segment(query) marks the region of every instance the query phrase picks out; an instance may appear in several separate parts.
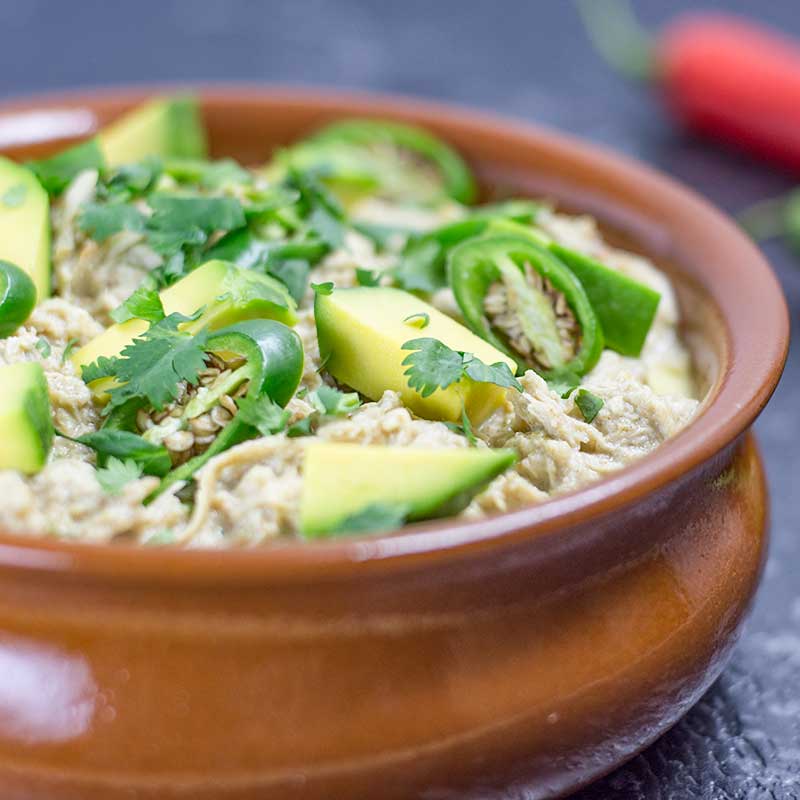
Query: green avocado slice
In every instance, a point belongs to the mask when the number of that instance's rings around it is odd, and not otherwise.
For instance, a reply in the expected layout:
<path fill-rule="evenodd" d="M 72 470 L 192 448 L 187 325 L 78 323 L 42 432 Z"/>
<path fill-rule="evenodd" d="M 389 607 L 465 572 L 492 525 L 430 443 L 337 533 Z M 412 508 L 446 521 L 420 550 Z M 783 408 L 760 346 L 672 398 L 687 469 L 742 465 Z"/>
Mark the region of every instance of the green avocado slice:
<path fill-rule="evenodd" d="M 53 429 L 47 384 L 41 364 L 34 362 L 22 362 L 0 367 L 0 469 L 15 469 L 27 474 L 36 473 L 44 466 L 52 444 Z"/>
<path fill-rule="evenodd" d="M 17 265 L 34 281 L 38 299 L 44 299 L 50 295 L 50 234 L 49 201 L 47 193 L 30 170 L 8 159 L 0 157 L 0 259 Z"/>
<path fill-rule="evenodd" d="M 517 454 L 511 449 L 465 448 L 432 449 L 408 447 L 364 446 L 359 444 L 318 441 L 307 445 L 303 470 L 303 491 L 301 505 L 301 532 L 307 538 L 320 538 L 346 531 L 348 519 L 371 508 L 382 507 L 402 510 L 402 516 L 413 521 L 456 513 L 465 507 L 476 492 L 515 462 Z"/>
<path fill-rule="evenodd" d="M 207 151 L 206 135 L 200 116 L 198 103 L 192 96 L 168 98 L 159 98 L 138 106 L 109 125 L 99 133 L 98 138 L 107 166 L 112 167 L 139 161 L 148 156 L 195 158 L 205 158 Z"/>

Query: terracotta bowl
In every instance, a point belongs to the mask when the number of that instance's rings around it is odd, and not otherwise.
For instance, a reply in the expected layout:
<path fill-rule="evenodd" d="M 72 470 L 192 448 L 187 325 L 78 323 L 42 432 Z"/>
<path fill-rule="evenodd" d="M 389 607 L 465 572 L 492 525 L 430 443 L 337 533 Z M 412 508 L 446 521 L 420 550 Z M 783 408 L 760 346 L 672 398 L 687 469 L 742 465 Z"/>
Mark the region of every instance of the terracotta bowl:
<path fill-rule="evenodd" d="M 694 193 L 646 167 L 552 131 L 417 101 L 235 86 L 201 91 L 214 153 L 253 162 L 327 120 L 344 115 L 380 115 L 420 123 L 449 140 L 469 158 L 488 192 L 544 193 L 573 209 L 589 211 L 672 273 L 679 288 L 686 329 L 706 396 L 701 414 L 685 431 L 633 466 L 589 488 L 522 511 L 474 523 L 444 522 L 411 528 L 398 535 L 303 545 L 288 543 L 251 551 L 207 552 L 73 544 L 0 536 L 0 797 L 45 800 L 139 798 L 337 798 L 546 798 L 564 794 L 612 769 L 656 738 L 698 699 L 722 669 L 756 587 L 764 557 L 767 504 L 763 472 L 749 429 L 777 384 L 787 350 L 788 317 L 779 285 L 758 251 L 731 222 Z M 0 147 L 15 157 L 43 154 L 93 130 L 154 91 L 150 89 L 42 97 L 0 107 Z"/>

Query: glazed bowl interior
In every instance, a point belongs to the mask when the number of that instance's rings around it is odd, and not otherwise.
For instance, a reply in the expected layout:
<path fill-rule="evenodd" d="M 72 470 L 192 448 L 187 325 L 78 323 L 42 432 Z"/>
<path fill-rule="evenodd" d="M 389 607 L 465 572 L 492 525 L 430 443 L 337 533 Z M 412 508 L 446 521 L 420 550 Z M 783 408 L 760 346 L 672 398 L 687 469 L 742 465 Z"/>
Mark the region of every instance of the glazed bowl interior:
<path fill-rule="evenodd" d="M 638 462 L 593 485 L 529 508 L 474 522 L 448 520 L 415 525 L 391 535 L 338 540 L 310 545 L 289 541 L 254 550 L 186 551 L 116 545 L 83 545 L 2 535 L 0 539 L 0 564 L 145 575 L 213 577 L 223 562 L 233 569 L 229 576 L 278 579 L 344 572 L 351 574 L 354 566 L 378 568 L 476 551 L 539 536 L 544 547 L 562 528 L 631 503 L 707 461 L 748 429 L 776 386 L 788 347 L 788 316 L 779 285 L 758 251 L 734 224 L 692 192 L 644 166 L 558 133 L 472 112 L 417 101 L 362 95 L 235 86 L 199 88 L 213 156 L 231 156 L 247 164 L 261 163 L 273 152 L 333 118 L 358 115 L 390 117 L 425 126 L 460 150 L 475 170 L 486 198 L 520 195 L 549 198 L 569 212 L 586 212 L 596 217 L 612 240 L 646 255 L 668 272 L 676 285 L 683 317 L 683 334 L 692 352 L 702 404 L 696 419 L 681 433 Z M 43 97 L 0 107 L 0 150 L 14 158 L 40 157 L 89 134 L 141 100 L 165 90 L 163 86 L 140 89 Z"/>

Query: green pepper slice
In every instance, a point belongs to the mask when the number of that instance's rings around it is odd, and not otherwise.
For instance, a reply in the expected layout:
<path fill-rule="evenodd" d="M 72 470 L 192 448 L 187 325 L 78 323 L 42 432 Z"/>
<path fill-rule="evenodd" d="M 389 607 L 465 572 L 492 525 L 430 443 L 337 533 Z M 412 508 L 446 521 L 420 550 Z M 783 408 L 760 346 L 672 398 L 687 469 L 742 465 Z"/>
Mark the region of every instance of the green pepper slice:
<path fill-rule="evenodd" d="M 641 351 L 656 314 L 661 295 L 651 288 L 614 270 L 587 256 L 552 242 L 548 247 L 579 279 L 601 324 L 607 346 L 625 356 L 638 357 Z"/>
<path fill-rule="evenodd" d="M 446 264 L 447 256 L 451 249 L 464 241 L 494 229 L 504 230 L 503 225 L 511 225 L 510 230 L 528 231 L 520 223 L 532 223 L 541 208 L 534 202 L 523 200 L 511 200 L 504 202 L 478 207 L 471 211 L 468 217 L 445 225 L 409 240 L 394 274 L 395 279 L 399 286 L 409 291 L 433 292 L 447 286 Z"/>
<path fill-rule="evenodd" d="M 410 125 L 375 119 L 349 119 L 329 125 L 289 150 L 289 160 L 298 169 L 314 169 L 327 181 L 354 192 L 379 192 L 393 199 L 424 202 L 437 202 L 447 197 L 462 203 L 472 202 L 476 192 L 474 179 L 463 159 L 449 146 L 428 132 Z"/>
<path fill-rule="evenodd" d="M 304 357 L 302 343 L 297 333 L 281 323 L 269 320 L 249 320 L 231 326 L 215 333 L 207 342 L 208 351 L 214 353 L 233 354 L 244 358 L 246 362 L 240 377 L 240 383 L 249 382 L 246 396 L 258 398 L 265 395 L 282 407 L 286 405 L 295 393 L 303 372 Z M 211 458 L 234 445 L 259 435 L 256 428 L 240 419 L 237 415 L 225 426 L 209 448 L 177 468 L 167 475 L 157 491 L 161 492 L 174 482 L 187 480 Z"/>
<path fill-rule="evenodd" d="M 36 303 L 37 294 L 35 286 L 29 275 L 22 269 L 7 261 L 0 261 L 0 338 L 5 338 L 13 334 L 28 318 Z"/>
<path fill-rule="evenodd" d="M 510 235 L 489 234 L 463 242 L 450 253 L 448 267 L 451 287 L 466 323 L 475 333 L 515 359 L 521 371 L 532 368 L 550 380 L 583 375 L 595 365 L 603 349 L 603 334 L 598 320 L 580 283 L 570 270 L 544 247 L 533 240 Z"/>
<path fill-rule="evenodd" d="M 283 408 L 295 393 L 303 370 L 303 349 L 299 334 L 285 325 L 274 320 L 254 319 L 234 324 L 210 335 L 205 346 L 206 352 L 220 359 L 228 366 L 216 381 L 196 392 L 184 406 L 172 432 L 190 430 L 191 421 L 217 407 L 224 396 L 231 397 L 246 386 L 245 396 L 259 398 L 266 396 Z M 257 429 L 234 414 L 203 452 L 193 456 L 167 474 L 153 497 L 177 481 L 187 480 L 213 456 L 240 442 L 257 435 Z M 138 426 L 139 412 L 146 407 L 140 399 L 134 399 L 113 410 L 104 423 L 103 429 L 129 431 L 141 434 L 145 440 L 157 444 L 151 433 L 156 427 L 140 431 Z"/>

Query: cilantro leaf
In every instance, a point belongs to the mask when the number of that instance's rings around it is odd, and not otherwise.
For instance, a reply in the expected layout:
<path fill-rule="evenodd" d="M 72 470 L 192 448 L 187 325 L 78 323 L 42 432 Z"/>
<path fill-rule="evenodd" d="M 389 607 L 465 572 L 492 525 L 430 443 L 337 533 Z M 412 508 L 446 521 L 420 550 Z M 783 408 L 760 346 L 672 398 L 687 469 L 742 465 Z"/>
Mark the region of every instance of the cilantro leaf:
<path fill-rule="evenodd" d="M 346 393 L 324 384 L 312 392 L 307 392 L 307 399 L 314 409 L 309 415 L 288 427 L 287 435 L 292 438 L 311 435 L 315 432 L 321 419 L 328 417 L 344 416 L 351 413 L 361 406 L 359 395 L 355 392 Z"/>
<path fill-rule="evenodd" d="M 587 423 L 591 423 L 605 404 L 603 400 L 586 389 L 580 388 L 577 393 L 574 400 L 575 404 L 581 412 L 582 416 Z"/>
<path fill-rule="evenodd" d="M 328 245 L 331 250 L 335 250 L 341 247 L 344 242 L 344 228 L 340 220 L 335 217 L 328 209 L 322 206 L 318 206 L 312 210 L 307 219 L 309 225 L 321 240 Z"/>
<path fill-rule="evenodd" d="M 75 177 L 84 170 L 93 169 L 101 170 L 104 166 L 104 159 L 98 142 L 96 138 L 91 139 L 61 152 L 47 159 L 27 162 L 26 166 L 34 173 L 45 190 L 51 195 L 59 195 Z"/>
<path fill-rule="evenodd" d="M 135 206 L 125 203 L 97 203 L 92 202 L 84 204 L 77 218 L 77 226 L 97 242 L 103 242 L 111 236 L 124 230 L 139 232 L 143 231 L 145 227 L 145 217 Z"/>
<path fill-rule="evenodd" d="M 79 340 L 74 337 L 69 339 L 62 354 L 61 363 L 63 366 L 69 358 L 74 350 L 78 346 Z"/>
<path fill-rule="evenodd" d="M 126 484 L 141 477 L 143 468 L 130 459 L 123 461 L 115 457 L 110 457 L 105 467 L 98 468 L 96 472 L 97 480 L 105 492 L 111 495 L 116 495 L 120 493 Z"/>
<path fill-rule="evenodd" d="M 196 227 L 178 229 L 149 229 L 147 233 L 148 243 L 154 251 L 166 257 L 172 257 L 180 254 L 179 251 L 184 248 L 204 245 L 208 239 L 207 233 Z"/>
<path fill-rule="evenodd" d="M 336 199 L 313 174 L 310 170 L 300 170 L 290 164 L 286 183 L 288 188 L 297 190 L 300 196 L 299 203 L 301 213 L 308 227 L 331 249 L 335 250 L 343 245 L 345 234 L 345 217 L 342 207 Z"/>
<path fill-rule="evenodd" d="M 194 183 L 208 189 L 216 189 L 226 185 L 252 183 L 252 175 L 232 159 L 223 159 L 214 161 L 186 158 L 169 158 L 164 165 L 164 171 L 181 183 Z"/>
<path fill-rule="evenodd" d="M 268 273 L 279 280 L 286 286 L 295 302 L 299 303 L 305 293 L 308 282 L 311 267 L 308 261 L 301 259 L 290 259 L 283 261 L 278 260 L 269 262 L 267 268 Z"/>
<path fill-rule="evenodd" d="M 357 392 L 346 393 L 323 384 L 317 389 L 309 394 L 308 398 L 310 403 L 322 414 L 328 416 L 339 416 L 351 413 L 360 407 L 361 403 Z"/>
<path fill-rule="evenodd" d="M 466 411 L 466 407 L 462 405 L 462 427 L 465 435 L 471 446 L 477 445 L 477 438 L 475 434 L 470 420 Z"/>
<path fill-rule="evenodd" d="M 52 349 L 50 343 L 43 337 L 39 337 L 34 345 L 43 358 L 47 358 L 51 355 Z"/>
<path fill-rule="evenodd" d="M 5 191 L 0 199 L 5 206 L 9 208 L 16 208 L 20 206 L 24 203 L 27 193 L 27 185 L 20 183 L 10 187 Z"/>
<path fill-rule="evenodd" d="M 479 383 L 492 383 L 505 388 L 514 388 L 522 392 L 522 388 L 507 365 L 501 361 L 489 366 L 472 354 L 453 350 L 439 340 L 429 337 L 424 337 L 405 342 L 400 349 L 413 351 L 402 361 L 402 365 L 409 367 L 404 374 L 408 379 L 408 384 L 425 398 L 431 395 L 438 389 L 444 389 L 466 376 Z"/>
<path fill-rule="evenodd" d="M 171 459 L 168 452 L 164 446 L 155 444 L 134 433 L 127 431 L 101 428 L 100 430 L 76 437 L 72 440 L 81 443 L 95 450 L 101 463 L 112 457 L 122 460 L 130 460 L 140 465 L 144 473 L 161 477 L 171 470 L 172 466 Z"/>
<path fill-rule="evenodd" d="M 463 363 L 464 373 L 473 380 L 480 383 L 492 383 L 505 388 L 513 388 L 522 393 L 522 386 L 516 379 L 507 364 L 503 362 L 497 362 L 491 365 L 486 364 L 472 354 L 467 353 L 463 355 Z"/>
<path fill-rule="evenodd" d="M 356 278 L 359 285 L 363 287 L 374 287 L 379 285 L 380 276 L 378 272 L 373 271 L 361 268 L 356 268 Z"/>
<path fill-rule="evenodd" d="M 440 288 L 444 285 L 440 275 L 443 248 L 438 242 L 428 239 L 417 239 L 409 242 L 395 271 L 395 277 L 401 288 L 411 291 L 433 292 Z"/>
<path fill-rule="evenodd" d="M 414 351 L 404 358 L 401 364 L 408 367 L 404 374 L 408 379 L 409 386 L 425 398 L 431 395 L 438 389 L 444 389 L 461 379 L 463 375 L 463 355 L 453 350 L 437 339 L 426 337 L 406 341 L 401 349 Z"/>
<path fill-rule="evenodd" d="M 476 446 L 478 441 L 464 406 L 462 404 L 462 423 L 456 423 L 448 420 L 444 422 L 445 426 L 452 431 L 464 436 L 468 441 L 471 446 Z"/>
<path fill-rule="evenodd" d="M 150 156 L 139 162 L 124 165 L 104 174 L 102 183 L 98 187 L 97 195 L 101 198 L 108 198 L 117 197 L 123 199 L 129 199 L 135 196 L 140 196 L 152 188 L 162 172 L 161 160 L 155 156 Z"/>
<path fill-rule="evenodd" d="M 401 504 L 372 503 L 367 505 L 362 509 L 349 515 L 342 520 L 331 533 L 336 534 L 349 534 L 365 532 L 377 532 L 390 530 L 401 527 L 405 522 L 410 511 L 408 506 Z"/>
<path fill-rule="evenodd" d="M 289 412 L 276 403 L 268 395 L 254 396 L 246 395 L 237 400 L 239 410 L 237 417 L 242 421 L 254 427 L 264 436 L 272 435 L 285 429 L 290 416 Z"/>
<path fill-rule="evenodd" d="M 157 291 L 146 286 L 140 286 L 118 307 L 109 314 L 116 323 L 121 323 L 133 318 L 141 319 L 153 323 L 158 322 L 166 317 L 160 296 Z"/>
<path fill-rule="evenodd" d="M 198 380 L 198 372 L 205 368 L 205 353 L 204 348 L 207 334 L 204 330 L 194 335 L 177 329 L 179 325 L 191 319 L 176 312 L 151 325 L 148 330 L 125 347 L 117 358 L 99 358 L 97 362 L 83 367 L 83 379 L 87 382 L 103 377 L 113 376 L 120 385 L 112 387 L 108 392 L 110 399 L 103 412 L 107 414 L 113 409 L 134 398 L 144 399 L 158 411 L 178 397 L 178 385 L 182 380 L 194 385 Z"/>
<path fill-rule="evenodd" d="M 153 193 L 148 198 L 148 204 L 153 211 L 146 223 L 149 244 L 157 252 L 166 256 L 173 255 L 183 248 L 203 245 L 208 239 L 208 235 L 217 231 L 227 231 L 243 227 L 246 223 L 242 205 L 237 199 L 229 197 L 212 197 L 159 193 Z"/>
<path fill-rule="evenodd" d="M 209 197 L 160 193 L 149 195 L 148 202 L 154 213 L 148 221 L 148 227 L 157 230 L 179 230 L 196 228 L 208 233 L 220 230 L 226 231 L 244 226 L 245 218 L 241 204 L 237 199 L 230 197 Z"/>
<path fill-rule="evenodd" d="M 291 438 L 301 437 L 311 435 L 313 431 L 313 427 L 318 419 L 318 413 L 313 413 L 289 426 L 287 430 L 287 436 Z"/>
<path fill-rule="evenodd" d="M 563 372 L 548 379 L 547 383 L 550 390 L 556 393 L 565 400 L 575 389 L 580 383 L 580 378 L 577 374 L 570 372 Z"/>

